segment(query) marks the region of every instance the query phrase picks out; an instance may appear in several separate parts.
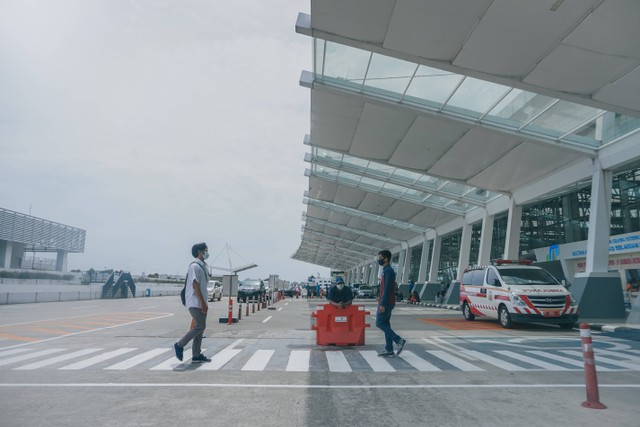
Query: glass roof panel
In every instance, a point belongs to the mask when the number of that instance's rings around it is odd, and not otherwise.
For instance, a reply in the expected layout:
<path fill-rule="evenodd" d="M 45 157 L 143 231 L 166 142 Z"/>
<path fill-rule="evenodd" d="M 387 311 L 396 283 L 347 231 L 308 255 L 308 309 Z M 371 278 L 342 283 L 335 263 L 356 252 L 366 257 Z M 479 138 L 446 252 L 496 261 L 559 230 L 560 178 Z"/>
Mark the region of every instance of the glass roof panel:
<path fill-rule="evenodd" d="M 406 92 L 406 94 L 403 100 L 436 108 L 440 108 L 462 81 L 463 77 L 454 73 L 444 71 L 421 65 L 418 69 Z"/>
<path fill-rule="evenodd" d="M 329 77 L 340 80 L 358 87 L 362 85 L 365 75 L 371 54 L 370 52 L 330 42 L 326 42 L 325 55 L 324 70 L 321 70 L 315 74 L 322 74 L 324 78 Z"/>
<path fill-rule="evenodd" d="M 358 90 L 370 95 L 381 96 L 427 110 L 439 109 L 446 114 L 460 115 L 489 124 L 557 141 L 583 145 L 593 148 L 640 128 L 640 118 L 606 112 L 604 120 L 596 119 L 601 110 L 514 88 L 481 80 L 391 57 L 326 41 L 323 56 L 321 56 L 323 43 L 316 42 L 315 76 L 327 84 L 339 86 L 347 90 Z M 593 127 L 587 122 L 591 119 L 597 120 Z"/>
<path fill-rule="evenodd" d="M 506 86 L 501 85 L 469 77 L 467 77 L 444 107 L 445 110 L 453 110 L 474 117 L 479 117 L 483 115 L 487 112 L 506 95 L 511 88 Z"/>
<path fill-rule="evenodd" d="M 560 101 L 537 118 L 523 129 L 532 130 L 552 136 L 558 137 L 566 133 L 587 122 L 593 121 L 603 110 L 564 101 Z"/>
<path fill-rule="evenodd" d="M 417 67 L 416 64 L 409 62 L 374 53 L 372 57 L 368 72 L 366 76 L 365 85 L 372 88 L 382 89 L 396 94 L 400 94 L 404 93 Z"/>

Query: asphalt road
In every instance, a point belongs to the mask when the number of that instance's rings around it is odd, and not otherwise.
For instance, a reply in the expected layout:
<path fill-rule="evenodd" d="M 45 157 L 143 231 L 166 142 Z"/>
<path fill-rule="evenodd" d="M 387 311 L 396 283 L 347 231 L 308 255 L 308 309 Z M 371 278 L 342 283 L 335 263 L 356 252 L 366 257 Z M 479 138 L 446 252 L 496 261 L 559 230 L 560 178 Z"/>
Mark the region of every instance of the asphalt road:
<path fill-rule="evenodd" d="M 506 331 L 493 321 L 464 322 L 460 312 L 399 304 L 393 313 L 392 326 L 409 342 L 400 358 L 380 359 L 374 353 L 383 349 L 383 334 L 374 327 L 367 328 L 365 346 L 316 346 L 310 316 L 319 300 L 288 299 L 246 316 L 246 305 L 242 310 L 242 321 L 230 326 L 216 321 L 227 313 L 227 301 L 213 302 L 202 347 L 213 363 L 191 365 L 189 347 L 181 364 L 173 355 L 172 344 L 186 332 L 191 319 L 177 297 L 103 300 L 0 306 L 0 409 L 2 426 L 185 425 L 245 426 L 402 426 L 431 425 L 435 426 L 545 424 L 637 426 L 640 419 L 640 341 L 637 334 L 594 334 L 601 400 L 608 408 L 604 410 L 585 409 L 579 404 L 586 400 L 579 331 L 531 324 Z M 364 301 L 365 308 L 374 314 L 376 302 Z M 367 315 L 367 322 L 374 325 L 376 320 Z"/>

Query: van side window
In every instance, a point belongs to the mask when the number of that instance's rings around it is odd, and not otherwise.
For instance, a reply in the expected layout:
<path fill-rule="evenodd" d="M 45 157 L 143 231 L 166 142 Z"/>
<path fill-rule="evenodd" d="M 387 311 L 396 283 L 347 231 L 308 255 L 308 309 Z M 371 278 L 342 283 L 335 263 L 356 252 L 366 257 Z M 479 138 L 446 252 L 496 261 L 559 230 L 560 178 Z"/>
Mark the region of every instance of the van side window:
<path fill-rule="evenodd" d="M 484 269 L 480 269 L 478 270 L 474 270 L 473 272 L 472 281 L 472 285 L 481 286 L 483 285 L 484 279 L 484 275 L 485 271 Z"/>
<path fill-rule="evenodd" d="M 462 285 L 471 285 L 472 279 L 472 275 L 473 271 L 468 271 L 464 273 L 461 280 Z"/>
<path fill-rule="evenodd" d="M 496 280 L 498 280 L 498 277 L 496 273 L 493 269 L 489 269 L 487 277 L 487 281 L 488 285 L 493 286 L 494 286 Z"/>

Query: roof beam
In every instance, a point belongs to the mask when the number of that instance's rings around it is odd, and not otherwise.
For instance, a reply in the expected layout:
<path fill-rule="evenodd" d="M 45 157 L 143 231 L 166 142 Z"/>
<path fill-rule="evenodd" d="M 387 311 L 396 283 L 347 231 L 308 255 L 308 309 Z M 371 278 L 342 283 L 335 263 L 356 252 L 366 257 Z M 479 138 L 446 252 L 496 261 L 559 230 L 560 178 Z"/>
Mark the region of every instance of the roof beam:
<path fill-rule="evenodd" d="M 354 234 L 359 235 L 373 239 L 381 242 L 385 242 L 393 244 L 399 244 L 402 242 L 399 240 L 357 229 L 347 226 L 332 223 L 328 221 L 314 218 L 303 213 L 303 220 L 339 230 Z"/>
<path fill-rule="evenodd" d="M 321 233 L 314 230 L 304 228 L 303 233 L 303 241 L 304 239 L 304 233 L 308 233 L 317 237 L 326 238 L 334 240 L 343 243 L 351 245 L 358 246 L 371 251 L 375 254 L 379 249 L 379 248 L 361 243 L 353 241 L 339 237 Z"/>
<path fill-rule="evenodd" d="M 303 203 L 321 208 L 330 210 L 337 213 L 343 214 L 373 222 L 387 226 L 394 227 L 406 231 L 411 231 L 420 234 L 427 232 L 428 228 L 417 225 L 407 222 L 393 219 L 380 215 L 376 215 L 355 209 L 313 198 L 304 198 Z"/>

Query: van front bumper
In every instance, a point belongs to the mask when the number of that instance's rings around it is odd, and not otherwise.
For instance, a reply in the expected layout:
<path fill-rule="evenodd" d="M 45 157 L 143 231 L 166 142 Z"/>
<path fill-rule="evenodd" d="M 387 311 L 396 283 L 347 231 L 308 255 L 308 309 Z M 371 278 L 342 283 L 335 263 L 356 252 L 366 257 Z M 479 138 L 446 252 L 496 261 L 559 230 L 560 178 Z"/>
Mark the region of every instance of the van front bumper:
<path fill-rule="evenodd" d="M 523 314 L 511 313 L 511 318 L 513 322 L 522 323 L 544 323 L 555 324 L 572 323 L 576 323 L 578 320 L 579 314 L 567 314 L 559 316 L 545 316 L 534 314 Z"/>

